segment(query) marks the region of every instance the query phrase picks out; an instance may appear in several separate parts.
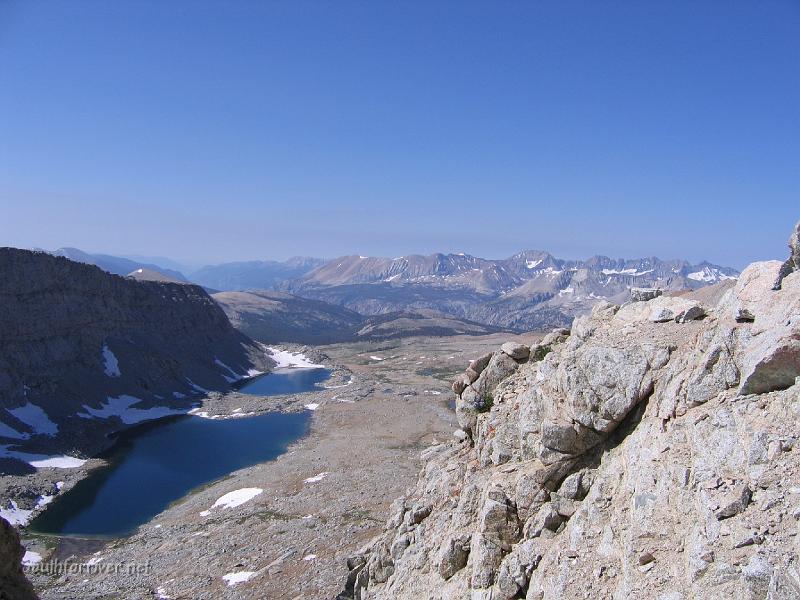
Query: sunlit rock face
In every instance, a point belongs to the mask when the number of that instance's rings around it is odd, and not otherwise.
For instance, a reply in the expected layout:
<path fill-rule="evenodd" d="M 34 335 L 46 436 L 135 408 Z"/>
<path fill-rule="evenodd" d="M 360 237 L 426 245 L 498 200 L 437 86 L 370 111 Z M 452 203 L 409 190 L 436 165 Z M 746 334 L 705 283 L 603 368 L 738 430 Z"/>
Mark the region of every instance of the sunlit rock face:
<path fill-rule="evenodd" d="M 569 334 L 558 330 L 524 353 L 505 346 L 474 365 L 453 385 L 460 427 L 453 439 L 424 451 L 425 464 L 416 486 L 395 503 L 384 533 L 350 560 L 348 584 L 341 597 L 362 599 L 417 598 L 528 599 L 615 598 L 800 598 L 798 523 L 800 516 L 800 459 L 797 454 L 800 425 L 800 272 L 784 272 L 781 261 L 752 264 L 719 298 L 698 293 L 675 297 L 641 294 L 627 304 L 598 303 L 590 314 L 576 319 Z M 782 273 L 780 290 L 772 289 Z"/>

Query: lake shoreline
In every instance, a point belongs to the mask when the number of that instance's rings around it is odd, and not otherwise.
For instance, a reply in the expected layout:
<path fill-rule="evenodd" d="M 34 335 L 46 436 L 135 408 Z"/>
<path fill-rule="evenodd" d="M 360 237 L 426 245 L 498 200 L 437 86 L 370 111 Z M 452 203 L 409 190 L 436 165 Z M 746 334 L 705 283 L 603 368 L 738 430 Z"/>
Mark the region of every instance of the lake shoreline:
<path fill-rule="evenodd" d="M 85 462 L 79 466 L 68 468 L 39 468 L 23 474 L 0 474 L 0 499 L 20 507 L 31 506 L 31 512 L 24 524 L 12 522 L 26 540 L 45 536 L 54 539 L 62 537 L 29 532 L 27 528 L 28 524 L 46 511 L 51 501 L 40 504 L 42 498 L 57 498 L 68 492 L 76 485 L 100 469 L 110 467 L 106 457 L 113 453 L 121 436 L 136 435 L 137 431 L 159 426 L 174 419 L 184 417 L 223 419 L 238 418 L 243 415 L 236 412 L 237 407 L 249 416 L 256 416 L 271 412 L 286 413 L 296 413 L 308 410 L 302 400 L 305 395 L 315 393 L 260 396 L 240 392 L 239 388 L 250 380 L 267 376 L 271 373 L 261 373 L 240 381 L 229 390 L 222 392 L 210 392 L 204 396 L 193 398 L 183 412 L 110 429 L 101 436 L 93 437 L 81 443 L 84 450 Z M 302 362 L 314 361 L 330 371 L 328 382 L 345 382 L 352 380 L 350 372 L 340 365 L 332 364 L 328 356 L 318 349 L 299 345 L 287 344 L 279 351 L 302 356 Z M 98 425 L 107 426 L 106 421 L 98 420 Z M 279 364 L 276 368 L 286 369 Z"/>
<path fill-rule="evenodd" d="M 43 600 L 71 597 L 99 597 L 116 594 L 125 597 L 280 598 L 291 590 L 295 598 L 332 598 L 342 589 L 346 558 L 382 530 L 389 505 L 417 479 L 421 452 L 433 444 L 449 444 L 457 421 L 447 405 L 450 380 L 468 361 L 508 338 L 493 336 L 485 338 L 419 338 L 391 343 L 338 345 L 321 348 L 330 356 L 330 364 L 342 366 L 340 379 L 331 379 L 326 388 L 292 400 L 271 398 L 270 406 L 302 411 L 305 404 L 316 404 L 308 435 L 296 441 L 279 458 L 237 471 L 182 498 L 137 530 L 136 534 L 96 549 L 87 541 L 82 549 L 73 544 L 50 550 L 42 556 L 109 565 L 131 565 L 146 558 L 152 568 L 151 573 L 122 576 L 92 573 L 67 580 L 45 573 L 28 573 Z M 224 497 L 256 488 L 264 491 L 236 508 L 212 509 Z M 252 579 L 233 584 L 225 583 L 234 575 L 252 572 Z M 235 394 L 224 401 L 228 411 L 240 407 Z"/>

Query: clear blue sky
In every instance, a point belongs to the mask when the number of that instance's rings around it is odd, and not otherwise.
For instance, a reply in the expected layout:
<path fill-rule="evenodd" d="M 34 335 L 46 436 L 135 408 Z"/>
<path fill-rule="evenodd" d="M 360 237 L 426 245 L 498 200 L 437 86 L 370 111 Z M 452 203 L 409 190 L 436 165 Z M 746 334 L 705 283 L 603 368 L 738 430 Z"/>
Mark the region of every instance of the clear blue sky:
<path fill-rule="evenodd" d="M 800 1 L 572 2 L 349 2 L 61 1 L 0 0 L 0 245 L 55 247 L 70 245 L 97 252 L 160 255 L 203 262 L 310 255 L 329 257 L 354 253 L 377 255 L 458 251 L 496 258 L 527 248 L 541 248 L 571 259 L 590 255 L 683 257 L 740 267 L 753 259 L 784 257 L 786 237 L 800 214 Z"/>

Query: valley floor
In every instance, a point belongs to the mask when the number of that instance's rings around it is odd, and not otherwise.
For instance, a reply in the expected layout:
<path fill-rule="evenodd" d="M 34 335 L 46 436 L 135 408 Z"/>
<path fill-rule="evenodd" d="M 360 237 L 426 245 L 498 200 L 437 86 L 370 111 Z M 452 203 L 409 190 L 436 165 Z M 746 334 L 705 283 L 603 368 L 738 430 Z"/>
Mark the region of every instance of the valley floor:
<path fill-rule="evenodd" d="M 275 461 L 246 468 L 189 495 L 145 525 L 129 538 L 106 542 L 23 536 L 25 545 L 43 555 L 43 566 L 54 559 L 84 566 L 79 573 L 61 574 L 28 573 L 43 599 L 82 598 L 277 598 L 315 599 L 334 598 L 344 585 L 346 558 L 383 530 L 389 504 L 417 481 L 421 451 L 432 444 L 449 439 L 457 425 L 450 405 L 450 382 L 473 359 L 510 338 L 506 334 L 480 337 L 414 338 L 377 344 L 361 343 L 319 347 L 337 371 L 325 390 L 292 397 L 260 398 L 231 394 L 209 398 L 201 410 L 217 416 L 237 411 L 295 410 L 310 405 L 315 411 L 310 433 Z M 245 501 L 236 507 L 213 506 L 222 496 Z M 131 565 L 140 565 L 137 573 L 127 572 Z M 535 336 L 519 336 L 521 340 L 530 343 Z"/>

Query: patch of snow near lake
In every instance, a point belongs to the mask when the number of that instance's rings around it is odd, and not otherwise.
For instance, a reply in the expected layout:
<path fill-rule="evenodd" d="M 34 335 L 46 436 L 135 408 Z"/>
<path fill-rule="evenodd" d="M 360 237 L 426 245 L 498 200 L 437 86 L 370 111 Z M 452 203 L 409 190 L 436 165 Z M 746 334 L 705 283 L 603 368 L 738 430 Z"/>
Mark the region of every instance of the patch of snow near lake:
<path fill-rule="evenodd" d="M 30 436 L 26 433 L 19 432 L 11 427 L 0 421 L 0 437 L 7 437 L 5 438 L 24 440 L 29 439 Z"/>
<path fill-rule="evenodd" d="M 243 488 L 226 494 L 221 497 L 212 505 L 211 509 L 200 512 L 201 516 L 206 516 L 210 514 L 210 510 L 216 508 L 235 508 L 251 500 L 263 492 L 263 489 L 259 488 Z"/>
<path fill-rule="evenodd" d="M 15 458 L 23 461 L 37 468 L 76 468 L 81 466 L 87 462 L 85 460 L 65 455 L 58 456 L 52 456 L 26 453 L 10 450 L 8 445 L 0 445 L 0 458 Z"/>
<path fill-rule="evenodd" d="M 374 361 L 382 361 L 386 359 L 377 356 L 371 355 L 369 358 Z"/>
<path fill-rule="evenodd" d="M 222 415 L 210 415 L 207 411 L 202 411 L 198 408 L 193 408 L 186 414 L 193 416 L 209 419 L 220 419 Z"/>
<path fill-rule="evenodd" d="M 158 406 L 146 409 L 132 408 L 133 404 L 141 403 L 141 399 L 128 395 L 122 395 L 118 397 L 108 397 L 106 403 L 99 409 L 92 408 L 84 404 L 85 413 L 78 413 L 77 416 L 87 419 L 97 418 L 106 419 L 117 416 L 124 424 L 135 424 L 143 421 L 157 419 L 172 415 L 184 414 L 185 411 Z"/>
<path fill-rule="evenodd" d="M 27 549 L 22 559 L 22 565 L 28 567 L 36 565 L 42 561 L 42 557 L 39 553 L 32 551 L 27 551 Z"/>
<path fill-rule="evenodd" d="M 50 419 L 45 411 L 41 407 L 29 402 L 25 405 L 14 409 L 5 409 L 10 413 L 16 417 L 16 418 L 32 428 L 37 435 L 46 435 L 51 437 L 57 434 L 58 430 L 58 426 Z"/>
<path fill-rule="evenodd" d="M 305 405 L 305 408 L 311 411 L 315 411 L 319 408 L 320 404 L 318 403 L 311 403 Z"/>
<path fill-rule="evenodd" d="M 441 391 L 433 390 L 424 390 L 423 392 L 424 394 L 437 395 L 437 396 L 442 394 L 442 392 Z"/>
<path fill-rule="evenodd" d="M 10 523 L 12 525 L 26 525 L 30 519 L 33 512 L 33 510 L 20 509 L 15 501 L 9 500 L 7 508 L 0 507 L 0 516 Z"/>
<path fill-rule="evenodd" d="M 257 414 L 254 412 L 241 412 L 243 409 L 237 409 L 232 413 L 227 415 L 215 414 L 210 414 L 206 411 L 202 411 L 199 407 L 190 410 L 187 414 L 192 416 L 214 420 L 222 420 L 249 417 Z"/>
<path fill-rule="evenodd" d="M 88 461 L 67 455 L 55 456 L 38 455 L 19 453 L 19 456 L 31 457 L 28 459 L 22 458 L 35 468 L 63 468 L 68 469 L 81 467 Z"/>
<path fill-rule="evenodd" d="M 272 359 L 276 361 L 276 369 L 285 368 L 324 368 L 324 365 L 312 363 L 306 356 L 301 353 L 294 353 L 276 348 L 266 347 L 270 354 Z"/>
<path fill-rule="evenodd" d="M 9 500 L 5 508 L 0 508 L 0 517 L 4 518 L 13 525 L 27 525 L 31 516 L 35 509 L 21 509 L 15 501 Z M 36 508 L 43 507 L 50 503 L 54 497 L 53 495 L 42 495 L 37 499 Z"/>
<path fill-rule="evenodd" d="M 107 376 L 112 377 L 117 377 L 121 376 L 118 360 L 114 354 L 105 343 L 102 349 L 102 355 L 104 366 L 104 371 Z"/>
<path fill-rule="evenodd" d="M 329 472 L 323 472 L 311 477 L 304 480 L 304 483 L 315 483 L 320 481 L 327 477 L 328 473 Z"/>
<path fill-rule="evenodd" d="M 258 573 L 254 572 L 242 571 L 240 572 L 235 572 L 224 575 L 222 578 L 227 584 L 230 587 L 234 586 L 238 584 L 246 582 Z"/>

